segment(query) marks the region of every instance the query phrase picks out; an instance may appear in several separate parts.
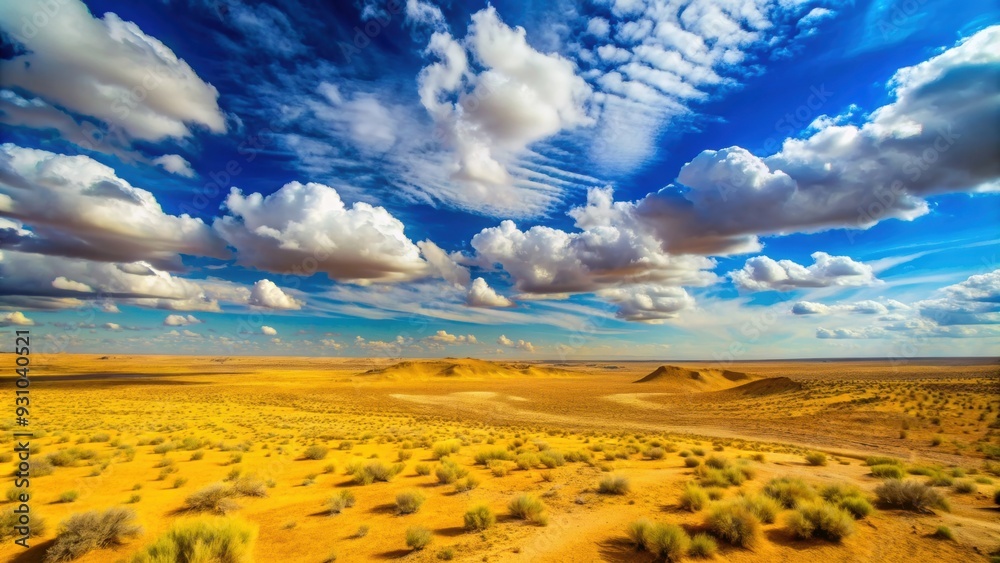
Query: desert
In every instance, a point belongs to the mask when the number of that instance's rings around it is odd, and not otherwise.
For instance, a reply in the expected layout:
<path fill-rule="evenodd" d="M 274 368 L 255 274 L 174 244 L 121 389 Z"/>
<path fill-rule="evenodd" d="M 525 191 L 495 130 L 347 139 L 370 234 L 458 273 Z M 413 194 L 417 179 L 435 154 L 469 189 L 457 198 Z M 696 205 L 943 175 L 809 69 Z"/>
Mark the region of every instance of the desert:
<path fill-rule="evenodd" d="M 791 561 L 987 561 L 1000 545 L 1000 468 L 998 366 L 997 359 L 914 359 L 903 363 L 874 360 L 746 362 L 723 366 L 697 362 L 501 362 L 462 358 L 424 360 L 370 359 L 53 355 L 35 357 L 32 392 L 39 437 L 32 440 L 32 503 L 45 525 L 27 551 L 5 542 L 0 557 L 12 561 L 160 561 L 165 537 L 179 538 L 202 525 L 202 538 L 225 539 L 226 556 L 196 560 L 377 561 L 653 561 L 658 560 Z M 115 537 L 82 548 L 61 529 L 74 515 L 125 509 L 114 521 Z M 921 487 L 917 504 L 895 498 L 887 486 Z M 15 504 L 7 490 L 3 511 L 9 516 Z M 3 441 L 11 444 L 13 428 L 6 424 Z"/>

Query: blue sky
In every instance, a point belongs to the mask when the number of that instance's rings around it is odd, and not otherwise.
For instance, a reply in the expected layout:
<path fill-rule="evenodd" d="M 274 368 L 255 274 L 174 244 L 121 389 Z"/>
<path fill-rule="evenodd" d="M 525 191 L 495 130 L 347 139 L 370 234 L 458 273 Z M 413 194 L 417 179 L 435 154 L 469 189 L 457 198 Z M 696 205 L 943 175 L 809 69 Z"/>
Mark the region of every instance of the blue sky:
<path fill-rule="evenodd" d="M 0 6 L 0 124 L 0 327 L 32 327 L 50 351 L 80 352 L 526 358 L 708 359 L 723 362 L 757 358 L 988 355 L 1000 345 L 1000 132 L 1000 12 L 995 3 L 748 1 L 439 2 L 412 0 L 314 4 L 195 0 L 142 3 L 31 0 Z"/>

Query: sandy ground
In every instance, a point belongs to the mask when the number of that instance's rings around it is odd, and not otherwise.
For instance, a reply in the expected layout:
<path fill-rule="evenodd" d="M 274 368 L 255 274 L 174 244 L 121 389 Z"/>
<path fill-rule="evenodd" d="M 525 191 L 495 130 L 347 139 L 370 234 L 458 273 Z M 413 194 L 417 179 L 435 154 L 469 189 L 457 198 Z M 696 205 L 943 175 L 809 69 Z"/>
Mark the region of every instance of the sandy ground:
<path fill-rule="evenodd" d="M 652 561 L 626 543 L 625 525 L 640 518 L 679 524 L 693 534 L 704 529 L 704 513 L 680 511 L 676 500 L 684 484 L 696 479 L 678 452 L 698 448 L 752 465 L 756 475 L 738 489 L 753 493 L 772 477 L 799 476 L 814 484 L 853 483 L 870 492 L 880 483 L 862 460 L 869 455 L 890 455 L 912 463 L 964 468 L 984 478 L 969 495 L 945 491 L 953 510 L 929 515 L 882 509 L 857 524 L 855 533 L 840 543 L 794 539 L 784 525 L 785 514 L 764 528 L 766 541 L 751 551 L 721 544 L 716 561 L 985 561 L 1000 545 L 1000 513 L 991 498 L 1000 478 L 982 472 L 989 446 L 1000 446 L 1000 432 L 989 427 L 1000 409 L 1000 383 L 997 360 L 911 360 L 898 366 L 890 362 L 750 362 L 728 365 L 639 362 L 490 363 L 464 360 L 439 360 L 399 366 L 386 359 L 220 358 L 55 355 L 34 358 L 32 420 L 46 435 L 33 441 L 36 459 L 74 447 L 94 455 L 32 480 L 32 510 L 48 521 L 48 530 L 27 552 L 6 540 L 0 548 L 2 561 L 40 561 L 55 537 L 58 523 L 73 513 L 116 506 L 132 507 L 144 529 L 143 535 L 120 546 L 92 551 L 79 562 L 126 561 L 189 513 L 184 510 L 186 496 L 238 470 L 272 482 L 265 498 L 239 498 L 240 508 L 228 515 L 259 526 L 253 560 L 325 561 L 335 552 L 339 561 L 434 561 L 449 546 L 456 561 Z M 474 461 L 477 452 L 498 447 L 515 451 L 590 452 L 592 463 L 574 462 L 551 468 L 540 465 L 498 476 Z M 448 457 L 480 480 L 480 486 L 464 493 L 437 482 L 434 443 L 458 441 L 459 451 Z M 357 486 L 345 471 L 351 461 L 397 462 L 400 450 L 410 452 L 404 468 L 392 481 Z M 537 495 L 548 506 L 549 524 L 543 528 L 508 517 L 507 501 L 523 491 Z M 498 514 L 498 525 L 481 533 L 463 529 L 463 512 L 475 504 L 487 504 Z M 428 499 L 417 514 L 397 515 L 394 504 L 397 492 L 421 490 Z M 324 512 L 324 501 L 342 489 L 355 492 L 357 504 L 334 517 Z M 608 474 L 626 476 L 632 488 L 627 495 L 598 495 L 597 483 Z M 432 530 L 432 544 L 421 552 L 406 548 L 405 529 L 418 524 Z M 157 444 L 181 444 L 186 437 L 205 442 L 197 448 L 156 453 Z M 331 448 L 324 460 L 305 460 L 302 452 L 315 443 Z M 663 459 L 647 459 L 641 454 L 654 443 L 673 446 Z M 802 455 L 822 450 L 831 457 L 826 466 L 810 467 Z M 955 541 L 934 539 L 930 534 L 942 524 L 954 531 Z M 58 502 L 61 493 L 77 491 L 75 502 Z M 176 470 L 160 479 L 165 458 Z M 433 469 L 428 476 L 416 472 L 422 463 Z M 365 537 L 354 537 L 362 524 L 370 527 Z M 666 365 L 658 377 L 636 383 Z M 135 451 L 132 460 L 121 453 L 129 446 Z M 2 439 L 11 445 L 9 422 Z M 748 461 L 761 452 L 765 461 Z"/>

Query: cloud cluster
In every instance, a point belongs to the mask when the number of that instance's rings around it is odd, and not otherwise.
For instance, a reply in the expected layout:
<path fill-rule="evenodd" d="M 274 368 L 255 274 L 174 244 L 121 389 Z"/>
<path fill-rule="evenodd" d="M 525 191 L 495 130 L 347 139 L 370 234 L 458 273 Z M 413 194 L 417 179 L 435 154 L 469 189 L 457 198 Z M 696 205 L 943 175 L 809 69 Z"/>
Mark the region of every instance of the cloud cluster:
<path fill-rule="evenodd" d="M 248 303 L 250 306 L 267 309 L 278 310 L 296 310 L 300 309 L 304 303 L 287 294 L 279 287 L 268 279 L 262 279 L 255 283 L 250 292 Z"/>
<path fill-rule="evenodd" d="M 806 267 L 789 260 L 776 261 L 766 256 L 759 256 L 748 259 L 742 269 L 731 272 L 729 276 L 739 289 L 747 291 L 766 291 L 770 290 L 787 291 L 804 288 L 866 286 L 879 283 L 871 267 L 845 256 L 832 256 L 823 252 L 816 252 L 811 255 L 814 261 L 812 265 Z"/>
<path fill-rule="evenodd" d="M 677 179 L 683 187 L 671 186 L 647 197 L 640 205 L 640 213 L 657 225 L 658 232 L 670 249 L 721 254 L 759 249 L 758 235 L 813 232 L 840 227 L 862 230 L 888 218 L 911 220 L 929 211 L 925 198 L 939 193 L 987 191 L 999 189 L 1000 161 L 992 157 L 1000 148 L 1000 133 L 994 125 L 1000 118 L 1000 86 L 995 78 L 1000 69 L 1000 25 L 983 30 L 921 64 L 900 69 L 889 83 L 894 101 L 873 111 L 861 125 L 843 124 L 850 116 L 816 119 L 807 137 L 787 139 L 777 153 L 762 159 L 739 147 L 704 151 L 681 169 Z"/>
<path fill-rule="evenodd" d="M 483 277 L 477 277 L 471 284 L 466 295 L 466 304 L 472 307 L 495 308 L 511 307 L 515 304 L 508 298 L 499 294 L 492 288 L 488 284 Z"/>
<path fill-rule="evenodd" d="M 236 249 L 239 263 L 269 272 L 309 275 L 320 271 L 334 280 L 356 282 L 382 282 L 411 280 L 427 275 L 428 266 L 421 256 L 420 250 L 404 233 L 403 224 L 382 207 L 358 202 L 349 207 L 345 206 L 336 189 L 322 184 L 291 182 L 268 196 L 255 193 L 246 196 L 235 187 L 224 202 L 229 214 L 215 221 L 214 227 L 228 243 Z"/>
<path fill-rule="evenodd" d="M 502 334 L 497 340 L 497 344 L 504 347 L 522 350 L 530 353 L 535 351 L 534 345 L 530 342 L 520 339 L 515 341 Z"/>
<path fill-rule="evenodd" d="M 176 216 L 165 213 L 151 192 L 133 186 L 117 175 L 113 169 L 86 156 L 67 156 L 6 143 L 0 146 L 0 215 L 29 227 L 30 233 L 9 228 L 4 230 L 3 246 L 21 251 L 93 260 L 125 262 L 144 261 L 161 268 L 176 269 L 180 267 L 180 254 L 225 258 L 229 255 L 221 238 L 200 219 L 184 215 Z"/>
<path fill-rule="evenodd" d="M 486 211 L 513 210 L 525 205 L 526 190 L 520 187 L 511 168 L 515 158 L 530 145 L 568 129 L 593 123 L 586 106 L 593 90 L 577 73 L 574 63 L 555 53 L 542 53 L 528 44 L 523 27 L 511 28 L 501 21 L 494 7 L 490 6 L 474 14 L 466 36 L 461 42 L 445 31 L 434 32 L 426 51 L 437 59 L 419 72 L 418 87 L 421 103 L 435 122 L 443 139 L 455 153 L 448 165 L 451 180 L 462 185 L 459 204 Z"/>
<path fill-rule="evenodd" d="M 192 135 L 191 126 L 203 127 L 215 133 L 226 131 L 225 118 L 217 103 L 218 91 L 199 77 L 190 66 L 159 40 L 146 34 L 135 24 L 108 12 L 102 19 L 93 17 L 84 3 L 78 0 L 65 0 L 49 4 L 54 7 L 39 30 L 36 13 L 44 13 L 35 2 L 5 2 L 0 9 L 0 29 L 24 47 L 23 52 L 0 61 L 0 85 L 24 89 L 72 112 L 95 117 L 136 139 L 155 142 L 168 138 L 181 139 Z"/>
<path fill-rule="evenodd" d="M 444 330 L 439 330 L 433 335 L 426 338 L 425 340 L 431 343 L 440 344 L 477 344 L 478 342 L 477 338 L 472 334 L 464 335 L 456 335 L 448 333 Z"/>
<path fill-rule="evenodd" d="M 813 26 L 818 14 L 807 13 L 809 2 L 775 2 L 768 0 L 735 2 L 711 0 L 676 1 L 672 0 L 610 2 L 610 13 L 591 18 L 586 25 L 587 32 L 596 40 L 579 47 L 578 58 L 592 68 L 586 74 L 600 92 L 595 97 L 601 109 L 599 127 L 601 133 L 595 136 L 590 155 L 595 160 L 616 171 L 628 171 L 653 155 L 661 129 L 676 119 L 690 117 L 694 105 L 735 86 L 742 77 L 753 72 L 753 61 L 759 53 L 786 51 L 790 36 L 795 33 L 794 21 L 798 18 Z"/>
<path fill-rule="evenodd" d="M 198 319 L 193 315 L 185 315 L 173 314 L 166 317 L 163 323 L 166 326 L 185 326 L 202 323 L 202 321 Z"/>
<path fill-rule="evenodd" d="M 12 312 L 0 313 L 0 326 L 6 327 L 9 326 L 31 326 L 35 324 L 33 320 L 28 318 L 21 311 L 14 311 Z"/>

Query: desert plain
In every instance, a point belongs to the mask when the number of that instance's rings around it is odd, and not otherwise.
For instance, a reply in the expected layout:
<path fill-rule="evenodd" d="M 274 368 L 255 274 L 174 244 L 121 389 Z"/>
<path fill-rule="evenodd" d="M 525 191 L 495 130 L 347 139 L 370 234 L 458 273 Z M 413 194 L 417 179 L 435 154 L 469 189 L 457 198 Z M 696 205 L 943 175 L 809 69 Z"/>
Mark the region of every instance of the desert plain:
<path fill-rule="evenodd" d="M 1 561 L 76 561 L 83 563 L 183 560 L 172 550 L 189 549 L 185 561 L 583 561 L 884 562 L 997 560 L 1000 543 L 1000 366 L 996 358 L 742 362 L 498 361 L 458 358 L 417 360 L 271 357 L 106 356 L 57 354 L 32 357 L 32 476 L 25 492 L 4 483 Z M 14 544 L 10 516 L 23 492 L 29 493 L 34 529 L 28 550 Z M 2 463 L 13 474 L 14 420 L 4 413 Z M 13 401 L 13 377 L 3 384 Z"/>

